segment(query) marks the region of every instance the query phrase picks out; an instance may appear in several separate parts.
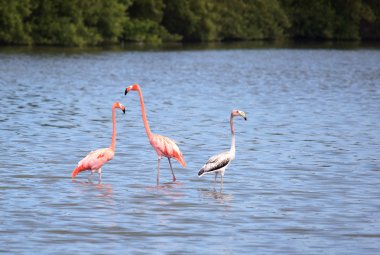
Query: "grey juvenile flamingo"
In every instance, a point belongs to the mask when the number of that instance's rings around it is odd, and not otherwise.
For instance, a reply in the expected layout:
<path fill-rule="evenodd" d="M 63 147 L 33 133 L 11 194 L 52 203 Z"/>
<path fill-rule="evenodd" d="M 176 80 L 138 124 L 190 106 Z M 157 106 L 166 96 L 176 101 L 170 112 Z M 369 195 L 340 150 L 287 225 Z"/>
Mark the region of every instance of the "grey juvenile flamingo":
<path fill-rule="evenodd" d="M 214 189 L 215 189 L 216 179 L 219 172 L 221 176 L 221 184 L 220 191 L 224 190 L 223 189 L 223 178 L 225 170 L 229 165 L 231 162 L 235 157 L 235 136 L 234 131 L 233 118 L 236 116 L 240 116 L 247 120 L 247 118 L 245 112 L 238 110 L 232 110 L 230 118 L 231 136 L 232 136 L 231 143 L 231 147 L 229 151 L 225 151 L 219 154 L 213 156 L 208 159 L 208 160 L 200 170 L 199 169 L 198 176 L 200 177 L 207 173 L 215 173 L 214 185 Z"/>

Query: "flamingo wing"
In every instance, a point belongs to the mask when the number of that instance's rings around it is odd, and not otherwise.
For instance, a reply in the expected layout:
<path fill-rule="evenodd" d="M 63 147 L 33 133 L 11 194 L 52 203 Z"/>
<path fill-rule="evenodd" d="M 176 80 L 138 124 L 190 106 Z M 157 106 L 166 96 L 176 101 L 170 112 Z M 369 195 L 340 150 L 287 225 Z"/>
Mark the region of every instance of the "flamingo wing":
<path fill-rule="evenodd" d="M 90 152 L 87 156 L 80 161 L 79 162 L 77 166 L 72 173 L 72 177 L 74 177 L 80 172 L 86 170 L 97 170 L 101 168 L 105 163 L 113 158 L 114 154 L 114 152 L 109 148 L 104 148 L 94 151 Z"/>
<path fill-rule="evenodd" d="M 151 139 L 150 142 L 153 147 L 156 151 L 158 155 L 163 156 L 170 158 L 174 158 L 178 161 L 180 162 L 183 167 L 187 167 L 183 157 L 182 153 L 177 145 L 174 141 L 167 137 L 159 135 L 154 134 Z"/>
<path fill-rule="evenodd" d="M 203 174 L 220 170 L 228 165 L 232 160 L 232 158 L 229 152 L 230 151 L 227 151 L 213 156 L 208 159 L 208 160 L 200 170 L 199 169 L 198 176 L 202 176 Z"/>

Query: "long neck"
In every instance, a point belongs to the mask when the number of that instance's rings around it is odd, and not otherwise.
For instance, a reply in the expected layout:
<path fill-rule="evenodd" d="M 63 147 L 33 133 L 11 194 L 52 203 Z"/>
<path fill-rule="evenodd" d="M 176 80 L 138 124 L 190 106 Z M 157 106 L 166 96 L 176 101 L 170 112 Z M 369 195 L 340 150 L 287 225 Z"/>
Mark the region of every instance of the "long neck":
<path fill-rule="evenodd" d="M 138 91 L 140 99 L 140 103 L 142 115 L 144 125 L 147 135 L 150 141 L 151 135 L 151 133 L 149 125 L 147 119 L 145 109 L 143 97 L 142 93 L 139 87 Z"/>
<path fill-rule="evenodd" d="M 112 110 L 112 121 L 113 125 L 112 140 L 110 147 L 113 151 L 115 150 L 116 136 L 116 124 L 115 109 L 117 108 L 113 107 Z"/>
<path fill-rule="evenodd" d="M 234 155 L 235 153 L 235 136 L 234 127 L 233 120 L 233 116 L 232 113 L 230 119 L 231 135 L 231 146 L 230 150 Z"/>

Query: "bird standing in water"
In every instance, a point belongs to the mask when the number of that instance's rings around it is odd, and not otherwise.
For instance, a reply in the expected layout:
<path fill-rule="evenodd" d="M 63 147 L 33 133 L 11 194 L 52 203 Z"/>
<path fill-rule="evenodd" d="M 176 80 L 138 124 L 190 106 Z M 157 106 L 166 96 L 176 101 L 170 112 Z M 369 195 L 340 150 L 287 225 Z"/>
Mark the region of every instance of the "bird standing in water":
<path fill-rule="evenodd" d="M 240 116 L 247 120 L 245 112 L 238 110 L 232 110 L 230 117 L 231 137 L 232 135 L 231 142 L 231 147 L 229 151 L 226 151 L 211 157 L 208 160 L 200 170 L 199 169 L 198 176 L 200 177 L 207 173 L 215 173 L 214 186 L 215 190 L 216 179 L 219 172 L 221 176 L 221 184 L 220 191 L 224 190 L 223 189 L 223 178 L 225 170 L 229 165 L 235 157 L 235 136 L 233 120 L 234 116 Z"/>
<path fill-rule="evenodd" d="M 72 178 L 76 177 L 78 173 L 87 170 L 91 170 L 90 178 L 94 172 L 97 171 L 99 175 L 99 184 L 101 181 L 101 172 L 102 172 L 101 168 L 103 165 L 114 157 L 116 137 L 116 124 L 115 109 L 118 108 L 122 110 L 125 115 L 125 107 L 118 102 L 114 102 L 112 109 L 112 116 L 113 128 L 112 139 L 111 144 L 109 148 L 104 148 L 96 150 L 91 152 L 84 158 L 78 163 L 77 167 L 73 170 L 72 174 Z"/>
<path fill-rule="evenodd" d="M 146 132 L 150 143 L 153 148 L 156 152 L 158 157 L 157 172 L 157 186 L 159 185 L 160 169 L 160 161 L 162 157 L 167 157 L 168 159 L 172 174 L 173 182 L 177 181 L 176 180 L 170 159 L 173 158 L 180 162 L 183 167 L 187 167 L 183 157 L 182 153 L 174 141 L 167 137 L 152 133 L 149 126 L 146 115 L 143 97 L 140 86 L 138 84 L 134 84 L 129 86 L 125 89 L 125 96 L 130 90 L 136 91 L 139 93 L 142 116 L 143 121 Z"/>

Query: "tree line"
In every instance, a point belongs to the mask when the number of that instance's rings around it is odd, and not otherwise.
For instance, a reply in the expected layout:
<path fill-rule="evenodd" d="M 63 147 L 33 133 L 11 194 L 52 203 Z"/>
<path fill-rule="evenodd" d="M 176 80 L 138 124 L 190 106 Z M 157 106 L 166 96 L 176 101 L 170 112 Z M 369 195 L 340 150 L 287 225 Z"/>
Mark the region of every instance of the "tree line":
<path fill-rule="evenodd" d="M 297 39 L 328 40 L 380 40 L 380 0 L 219 0 L 0 0 L 0 44 L 23 45 L 52 45 L 75 46 L 98 45 L 134 42 L 145 42 L 156 43 L 176 41 L 192 42 L 245 40 L 276 40 L 284 38 Z"/>

